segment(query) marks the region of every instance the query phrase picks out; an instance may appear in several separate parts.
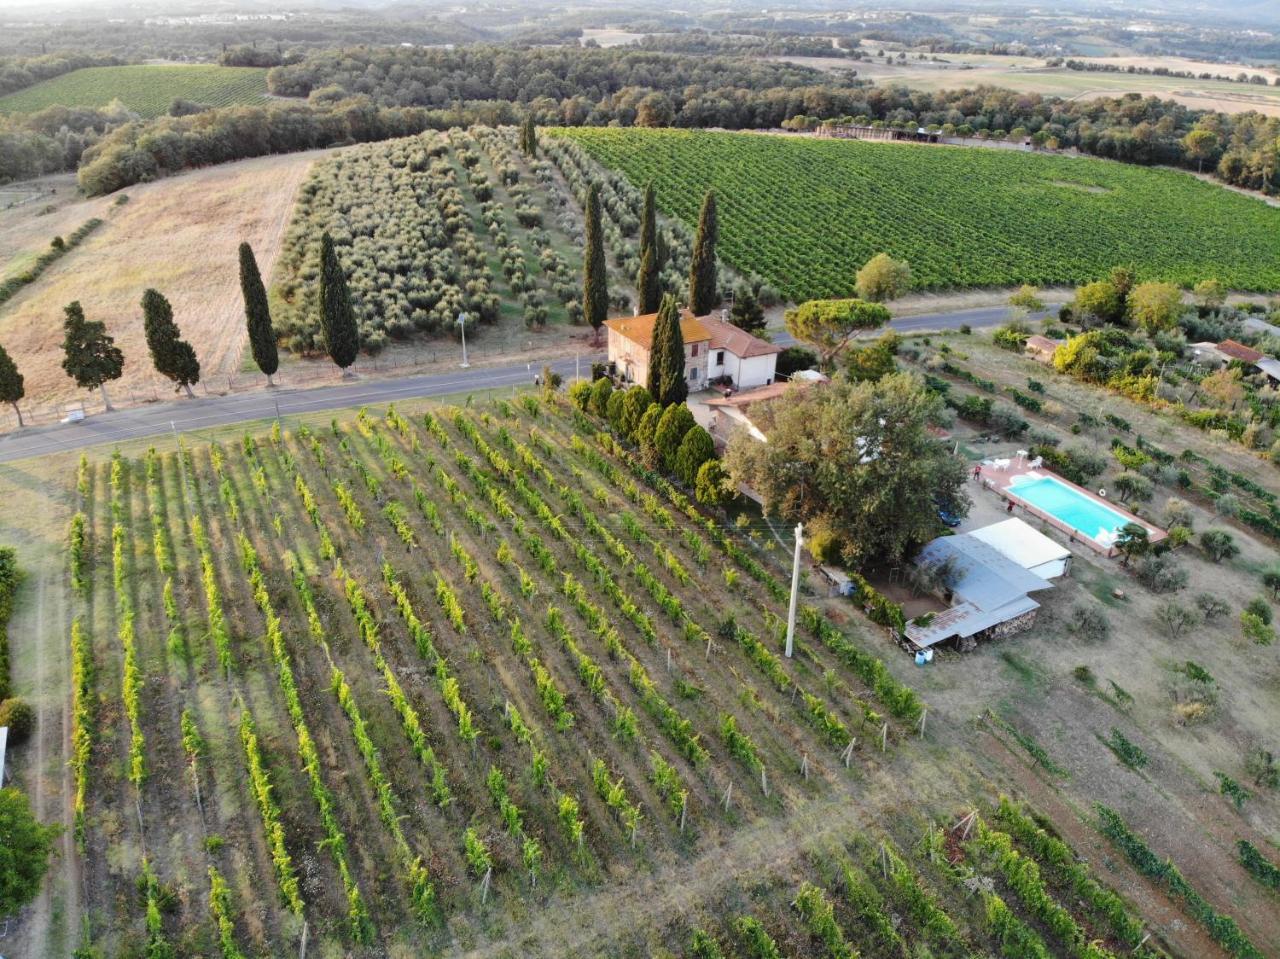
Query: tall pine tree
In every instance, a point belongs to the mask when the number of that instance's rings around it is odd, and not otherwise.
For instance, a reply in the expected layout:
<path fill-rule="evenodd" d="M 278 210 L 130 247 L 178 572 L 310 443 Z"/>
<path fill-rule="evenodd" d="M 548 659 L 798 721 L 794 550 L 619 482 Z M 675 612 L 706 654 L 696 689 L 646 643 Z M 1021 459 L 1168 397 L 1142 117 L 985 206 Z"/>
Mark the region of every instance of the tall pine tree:
<path fill-rule="evenodd" d="M 122 376 L 124 359 L 121 350 L 115 346 L 113 338 L 105 332 L 105 323 L 86 320 L 80 302 L 74 301 L 64 308 L 65 317 L 62 367 L 82 389 L 100 389 L 106 410 L 113 410 L 105 384 Z"/>
<path fill-rule="evenodd" d="M 675 298 L 669 294 L 663 297 L 656 319 L 650 349 L 647 388 L 655 402 L 664 407 L 673 403 L 683 403 L 687 397 L 688 385 L 685 376 L 685 350 L 680 321 L 680 312 Z"/>
<path fill-rule="evenodd" d="M 181 339 L 179 329 L 174 321 L 171 305 L 165 297 L 154 289 L 148 289 L 144 292 L 141 303 L 144 317 L 144 333 L 155 369 L 164 376 L 172 380 L 181 388 L 185 388 L 188 396 L 194 397 L 190 386 L 200 380 L 200 367 L 194 351 L 190 344 Z"/>
<path fill-rule="evenodd" d="M 4 348 L 0 345 L 0 402 L 8 403 L 12 406 L 17 417 L 19 427 L 25 426 L 18 403 L 25 396 L 24 378 L 17 368 L 15 363 Z"/>
<path fill-rule="evenodd" d="M 586 229 L 585 236 L 583 306 L 585 318 L 595 332 L 598 339 L 600 329 L 607 317 L 608 309 L 608 298 L 605 257 L 601 221 L 600 194 L 598 185 L 593 184 L 589 188 L 586 207 Z"/>
<path fill-rule="evenodd" d="M 277 340 L 272 324 L 267 293 L 253 252 L 248 242 L 241 242 L 239 250 L 240 282 L 244 304 L 250 347 L 255 363 L 267 378 L 268 386 L 273 386 L 272 376 L 277 371 L 279 363 Z"/>
<path fill-rule="evenodd" d="M 359 346 L 359 335 L 347 282 L 337 257 L 331 236 L 326 231 L 322 237 L 320 289 L 320 320 L 327 351 L 334 363 L 348 376 L 347 370 L 356 358 Z"/>
<path fill-rule="evenodd" d="M 706 316 L 719 302 L 716 271 L 716 246 L 718 238 L 718 227 L 715 195 L 713 191 L 708 191 L 702 205 L 691 258 L 689 290 L 689 308 L 695 316 Z"/>
<path fill-rule="evenodd" d="M 646 187 L 641 225 L 639 246 L 640 264 L 636 279 L 640 314 L 654 313 L 660 307 L 661 293 L 660 275 L 662 266 L 658 244 L 654 190 L 652 181 Z"/>

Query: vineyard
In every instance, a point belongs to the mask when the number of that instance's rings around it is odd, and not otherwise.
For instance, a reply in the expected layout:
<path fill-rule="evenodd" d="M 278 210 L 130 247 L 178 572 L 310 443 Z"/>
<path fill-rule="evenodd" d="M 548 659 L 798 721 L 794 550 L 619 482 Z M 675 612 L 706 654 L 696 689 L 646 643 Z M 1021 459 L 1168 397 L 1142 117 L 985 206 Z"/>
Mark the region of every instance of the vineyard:
<path fill-rule="evenodd" d="M 1141 277 L 1166 279 L 1189 286 L 1210 276 L 1243 290 L 1273 290 L 1279 285 L 1280 210 L 1175 172 L 1102 161 L 999 150 L 952 148 L 677 130 L 575 128 L 551 131 L 543 140 L 567 144 L 558 151 L 578 166 L 593 160 L 624 176 L 635 189 L 654 181 L 660 208 L 686 226 L 695 224 L 704 192 L 714 187 L 719 197 L 721 258 L 744 274 L 757 274 L 791 300 L 851 295 L 856 269 L 881 251 L 910 262 L 917 289 L 1067 284 L 1096 279 L 1118 263 L 1132 263 Z"/>
<path fill-rule="evenodd" d="M 855 638 L 808 606 L 796 661 L 779 656 L 786 592 L 752 547 L 702 516 L 678 490 L 644 470 L 563 403 L 529 398 L 482 412 L 451 408 L 410 420 L 393 409 L 325 429 L 278 430 L 267 436 L 80 467 L 78 512 L 68 533 L 68 566 L 78 605 L 72 634 L 74 815 L 89 884 L 107 915 L 93 933 L 109 955 L 162 939 L 186 956 L 220 941 L 223 956 L 276 952 L 297 939 L 305 919 L 313 942 L 442 944 L 464 918 L 489 904 L 607 884 L 617 871 L 713 848 L 737 828 L 865 775 L 905 747 L 923 708 Z M 728 584 L 713 597 L 697 585 L 703 579 Z M 118 894 L 137 882 L 145 901 Z"/>
<path fill-rule="evenodd" d="M 897 653 L 873 628 L 801 600 L 795 659 L 782 656 L 787 598 L 783 555 L 757 530 L 740 531 L 705 513 L 564 397 L 529 394 L 480 406 L 384 409 L 220 441 L 80 464 L 65 551 L 71 596 L 70 802 L 90 902 L 88 936 L 103 955 L 290 955 L 305 937 L 317 954 L 412 955 L 474 949 L 538 932 L 525 954 L 557 954 L 557 909 L 573 914 L 581 954 L 650 955 L 657 944 L 680 955 L 801 956 L 1164 956 L 1162 942 L 1049 825 L 1026 807 L 948 777 L 945 797 L 902 804 L 929 776 L 926 704 L 876 656 Z M 611 923 L 586 906 L 686 869 L 715 875 L 654 932 L 648 915 Z M 1218 941 L 1255 953 L 1230 918 L 1212 910 L 1171 865 L 1159 873 Z M 1104 809 L 1095 828 L 1143 871 L 1153 855 L 1116 814 Z"/>
<path fill-rule="evenodd" d="M 196 65 L 170 66 L 148 65 L 85 67 L 42 82 L 0 98 L 0 113 L 32 113 L 54 106 L 102 108 L 117 99 L 129 110 L 145 118 L 152 118 L 166 114 L 174 100 L 178 98 L 213 107 L 266 103 L 266 69 Z"/>

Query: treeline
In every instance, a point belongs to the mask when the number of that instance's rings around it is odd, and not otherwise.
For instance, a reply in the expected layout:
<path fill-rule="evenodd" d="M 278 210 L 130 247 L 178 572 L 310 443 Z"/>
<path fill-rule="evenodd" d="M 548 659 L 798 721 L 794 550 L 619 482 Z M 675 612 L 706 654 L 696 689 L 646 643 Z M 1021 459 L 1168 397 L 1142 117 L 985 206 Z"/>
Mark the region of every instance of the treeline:
<path fill-rule="evenodd" d="M 228 18 L 224 22 L 150 18 L 141 14 L 105 16 L 43 21 L 32 18 L 22 22 L 8 22 L 0 33 L 0 54 L 27 56 L 45 53 L 46 48 L 99 51 L 134 61 L 149 59 L 208 62 L 232 47 L 274 48 L 278 43 L 289 49 L 311 49 L 360 44 L 434 44 L 479 42 L 490 38 L 489 32 L 448 17 L 422 17 L 415 20 L 393 14 L 348 9 L 343 11 L 291 12 L 287 18 Z"/>
<path fill-rule="evenodd" d="M 751 59 L 677 55 L 624 47 L 607 48 L 561 47 L 521 48 L 478 45 L 455 49 L 379 48 L 366 47 L 317 53 L 301 63 L 274 68 L 267 77 L 270 92 L 279 96 L 333 98 L 364 94 L 383 106 L 444 107 L 456 101 L 503 100 L 527 103 L 545 99 L 558 102 L 578 98 L 590 104 L 602 102 L 628 87 L 663 93 L 679 100 L 722 88 L 753 91 L 790 87 L 825 86 L 837 91 L 857 85 L 811 68 Z"/>
<path fill-rule="evenodd" d="M 727 36 L 702 30 L 690 30 L 684 32 L 651 34 L 642 38 L 636 46 L 644 50 L 686 54 L 756 56 L 847 57 L 849 52 L 833 45 L 828 38 L 805 35 L 767 33 L 760 35 L 737 35 Z"/>
<path fill-rule="evenodd" d="M 5 95 L 75 70 L 90 67 L 119 65 L 126 62 L 113 55 L 67 51 L 32 57 L 0 57 L 0 96 Z"/>
<path fill-rule="evenodd" d="M 117 102 L 103 109 L 53 106 L 32 114 L 0 115 L 0 183 L 76 169 L 84 152 L 112 128 L 139 118 Z"/>
<path fill-rule="evenodd" d="M 217 109 L 186 116 L 159 118 L 148 123 L 130 122 L 114 130 L 85 153 L 78 177 L 81 188 L 90 195 L 106 194 L 135 183 L 170 175 L 183 169 L 272 154 L 294 152 L 346 143 L 373 141 L 411 135 L 433 128 L 448 128 L 453 112 L 377 107 L 363 98 L 320 107 L 292 104 Z"/>
<path fill-rule="evenodd" d="M 1234 75 L 1215 74 L 1208 72 L 1197 72 L 1186 70 L 1176 70 L 1161 66 L 1151 67 L 1072 59 L 1054 58 L 1046 61 L 1046 66 L 1053 67 L 1064 66 L 1068 69 L 1081 72 L 1099 72 L 1157 76 L 1242 83 L 1266 86 L 1270 83 L 1265 76 L 1241 71 Z M 1276 78 L 1275 84 L 1280 86 L 1280 78 Z"/>

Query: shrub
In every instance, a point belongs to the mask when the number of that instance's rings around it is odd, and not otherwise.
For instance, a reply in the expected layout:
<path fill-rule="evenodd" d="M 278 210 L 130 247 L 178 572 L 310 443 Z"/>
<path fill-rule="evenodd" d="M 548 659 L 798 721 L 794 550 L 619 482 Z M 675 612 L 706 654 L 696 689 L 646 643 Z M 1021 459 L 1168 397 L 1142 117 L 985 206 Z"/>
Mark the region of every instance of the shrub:
<path fill-rule="evenodd" d="M 1218 619 L 1229 613 L 1230 608 L 1227 603 L 1212 593 L 1199 593 L 1195 598 L 1194 602 L 1206 622 Z"/>
<path fill-rule="evenodd" d="M 569 398 L 576 408 L 585 412 L 589 408 L 592 395 L 592 385 L 591 381 L 581 380 L 572 385 L 568 392 Z"/>
<path fill-rule="evenodd" d="M 1135 566 L 1135 574 L 1140 582 L 1153 592 L 1160 594 L 1174 592 L 1185 587 L 1188 581 L 1188 572 L 1176 565 L 1168 554 L 1144 556 Z"/>
<path fill-rule="evenodd" d="M 1233 517 L 1239 514 L 1241 506 L 1239 498 L 1235 494 L 1229 493 L 1224 493 L 1218 497 L 1215 503 L 1215 508 L 1218 514 L 1225 517 Z"/>
<path fill-rule="evenodd" d="M 1215 563 L 1219 563 L 1225 559 L 1230 559 L 1239 554 L 1240 550 L 1233 537 L 1229 532 L 1219 529 L 1209 529 L 1201 533 L 1200 540 L 1200 545 L 1210 560 Z"/>
<path fill-rule="evenodd" d="M 1245 769 L 1255 786 L 1275 789 L 1280 785 L 1280 769 L 1272 752 L 1259 744 L 1253 744 L 1246 755 Z"/>
<path fill-rule="evenodd" d="M 1157 622 L 1171 638 L 1176 639 L 1185 631 L 1198 623 L 1199 618 L 1194 609 L 1172 601 L 1167 601 L 1158 607 L 1155 614 Z"/>
<path fill-rule="evenodd" d="M 1193 524 L 1191 509 L 1186 501 L 1177 497 L 1169 497 L 1166 501 L 1164 513 L 1167 526 L 1177 525 L 1191 528 Z"/>
<path fill-rule="evenodd" d="M 1254 613 L 1242 612 L 1240 617 L 1242 629 L 1244 636 L 1259 645 L 1270 645 L 1276 638 L 1274 629 Z"/>
<path fill-rule="evenodd" d="M 674 457 L 674 471 L 681 481 L 690 486 L 695 486 L 698 473 L 702 466 L 709 461 L 715 459 L 715 444 L 709 433 L 702 426 L 694 425 L 684 435 Z"/>
<path fill-rule="evenodd" d="M 1109 637 L 1110 623 L 1105 613 L 1095 605 L 1081 602 L 1075 605 L 1070 611 L 1067 628 L 1073 634 L 1088 642 L 1102 642 Z"/>
<path fill-rule="evenodd" d="M 687 406 L 682 403 L 673 403 L 662 412 L 653 435 L 653 440 L 663 471 L 674 472 L 676 455 L 685 436 L 696 424 L 692 415 Z"/>
<path fill-rule="evenodd" d="M 608 403 L 613 391 L 611 381 L 606 377 L 602 377 L 594 381 L 591 387 L 589 406 L 590 411 L 601 418 L 608 417 Z"/>
<path fill-rule="evenodd" d="M 698 502 L 708 506 L 722 505 L 732 494 L 728 485 L 729 477 L 720 460 L 710 459 L 702 464 L 697 473 L 695 480 L 695 496 Z"/>
<path fill-rule="evenodd" d="M 1253 877 L 1266 886 L 1274 890 L 1280 890 L 1280 869 L 1272 863 L 1250 843 L 1246 840 L 1238 840 L 1237 847 L 1241 864 Z"/>
<path fill-rule="evenodd" d="M 786 347 L 778 356 L 775 368 L 776 375 L 780 378 L 789 377 L 798 371 L 816 368 L 818 361 L 818 355 L 811 350 L 797 346 Z"/>
<path fill-rule="evenodd" d="M 19 698 L 15 697 L 0 702 L 0 727 L 8 726 L 10 742 L 15 745 L 19 744 L 27 739 L 34 730 L 36 719 L 34 710 L 26 701 Z"/>
<path fill-rule="evenodd" d="M 1214 775 L 1218 780 L 1220 794 L 1229 799 L 1238 811 L 1242 809 L 1245 802 L 1253 795 L 1231 777 L 1224 773 L 1215 770 Z"/>
<path fill-rule="evenodd" d="M 1248 602 L 1243 610 L 1255 616 L 1267 625 L 1271 625 L 1273 621 L 1273 614 L 1271 608 L 1264 598 L 1256 597 Z"/>
<path fill-rule="evenodd" d="M 1135 770 L 1141 769 L 1149 763 L 1149 759 L 1143 750 L 1129 739 L 1117 728 L 1113 727 L 1109 738 L 1102 741 L 1117 757 L 1123 764 Z"/>

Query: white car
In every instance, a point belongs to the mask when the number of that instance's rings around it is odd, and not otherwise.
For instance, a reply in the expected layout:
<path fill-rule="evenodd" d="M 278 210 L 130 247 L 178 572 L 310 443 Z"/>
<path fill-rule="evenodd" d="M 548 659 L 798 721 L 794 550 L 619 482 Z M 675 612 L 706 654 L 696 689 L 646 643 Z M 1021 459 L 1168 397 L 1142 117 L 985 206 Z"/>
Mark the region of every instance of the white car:
<path fill-rule="evenodd" d="M 63 424 L 69 424 L 83 421 L 86 417 L 84 409 L 70 410 L 60 422 Z"/>

